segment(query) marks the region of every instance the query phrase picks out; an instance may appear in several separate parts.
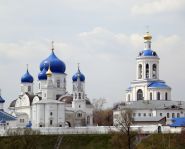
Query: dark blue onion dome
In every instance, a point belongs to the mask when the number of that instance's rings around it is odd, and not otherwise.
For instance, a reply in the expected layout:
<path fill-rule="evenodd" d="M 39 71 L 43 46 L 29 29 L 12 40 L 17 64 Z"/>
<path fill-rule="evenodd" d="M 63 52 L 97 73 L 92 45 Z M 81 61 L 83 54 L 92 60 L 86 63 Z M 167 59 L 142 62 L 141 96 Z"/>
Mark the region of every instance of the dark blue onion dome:
<path fill-rule="evenodd" d="M 41 72 L 44 68 L 48 69 L 50 63 L 50 68 L 53 73 L 65 73 L 66 67 L 65 63 L 59 59 L 57 57 L 54 52 L 54 50 L 52 47 L 52 52 L 49 57 L 42 61 L 40 65 L 40 68 Z"/>
<path fill-rule="evenodd" d="M 79 66 L 78 69 L 77 73 L 74 74 L 72 78 L 73 82 L 76 82 L 78 79 L 79 77 L 80 81 L 84 82 L 85 81 L 85 77 L 80 71 Z"/>
<path fill-rule="evenodd" d="M 46 74 L 47 70 L 45 66 L 44 68 L 38 75 L 38 79 L 41 80 L 47 80 L 47 75 Z"/>
<path fill-rule="evenodd" d="M 30 73 L 29 72 L 27 68 L 27 72 L 21 77 L 21 83 L 33 83 L 33 79 L 34 80 Z"/>
<path fill-rule="evenodd" d="M 154 51 L 150 49 L 146 49 L 148 50 L 144 50 L 140 52 L 139 51 L 139 56 L 151 56 L 158 57 L 157 53 Z"/>

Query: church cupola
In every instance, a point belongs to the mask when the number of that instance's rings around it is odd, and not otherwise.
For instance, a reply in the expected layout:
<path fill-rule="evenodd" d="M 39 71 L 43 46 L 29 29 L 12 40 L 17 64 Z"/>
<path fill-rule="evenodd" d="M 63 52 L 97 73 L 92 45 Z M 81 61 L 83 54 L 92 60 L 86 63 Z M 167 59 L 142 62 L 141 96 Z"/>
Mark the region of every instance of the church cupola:
<path fill-rule="evenodd" d="M 29 72 L 28 69 L 28 64 L 27 66 L 27 70 L 25 74 L 21 77 L 21 83 L 33 83 L 33 79 L 34 80 L 32 76 Z"/>
<path fill-rule="evenodd" d="M 81 72 L 78 64 L 78 69 L 76 73 L 74 74 L 72 78 L 73 84 L 73 93 L 74 99 L 84 99 L 85 97 L 85 77 Z"/>
<path fill-rule="evenodd" d="M 25 74 L 21 77 L 21 94 L 27 93 L 32 94 L 33 94 L 33 82 L 34 80 L 32 76 L 29 72 L 28 68 L 28 64 L 27 66 L 27 70 Z"/>

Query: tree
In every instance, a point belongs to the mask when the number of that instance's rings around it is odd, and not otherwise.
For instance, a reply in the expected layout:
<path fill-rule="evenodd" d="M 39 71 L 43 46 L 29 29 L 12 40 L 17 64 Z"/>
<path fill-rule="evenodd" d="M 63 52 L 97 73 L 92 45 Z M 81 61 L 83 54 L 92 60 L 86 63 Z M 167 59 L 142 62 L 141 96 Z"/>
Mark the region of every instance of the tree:
<path fill-rule="evenodd" d="M 119 116 L 118 114 L 114 121 L 115 126 L 119 129 L 121 134 L 123 134 L 127 136 L 127 141 L 128 149 L 131 149 L 132 141 L 131 139 L 133 138 L 133 134 L 131 132 L 131 125 L 132 125 L 134 120 L 132 116 L 132 110 L 130 109 L 124 109 L 126 110 L 121 110 Z"/>
<path fill-rule="evenodd" d="M 93 99 L 92 103 L 94 107 L 94 111 L 101 111 L 102 110 L 105 103 L 106 103 L 106 99 L 102 98 L 98 98 L 100 99 Z"/>

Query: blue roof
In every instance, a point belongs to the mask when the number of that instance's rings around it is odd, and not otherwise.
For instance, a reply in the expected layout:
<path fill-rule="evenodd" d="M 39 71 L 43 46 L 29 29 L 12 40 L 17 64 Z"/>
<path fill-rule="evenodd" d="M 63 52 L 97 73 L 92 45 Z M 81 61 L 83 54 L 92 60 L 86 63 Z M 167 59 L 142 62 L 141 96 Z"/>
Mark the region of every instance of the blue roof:
<path fill-rule="evenodd" d="M 47 69 L 45 67 L 38 75 L 38 79 L 41 80 L 47 80 L 47 74 L 46 76 Z"/>
<path fill-rule="evenodd" d="M 155 82 L 151 82 L 148 86 L 150 88 L 171 88 L 169 86 L 164 83 L 166 82 L 162 82 L 156 81 Z"/>
<path fill-rule="evenodd" d="M 5 101 L 0 95 L 0 103 L 4 103 Z"/>
<path fill-rule="evenodd" d="M 65 73 L 66 67 L 64 62 L 59 59 L 58 59 L 53 50 L 52 51 L 52 52 L 49 57 L 42 61 L 40 65 L 40 71 L 42 71 L 45 67 L 47 71 L 50 64 L 50 68 L 53 73 Z"/>
<path fill-rule="evenodd" d="M 146 49 L 148 50 L 144 50 L 139 53 L 139 56 L 153 56 L 157 57 L 157 53 L 154 51 L 150 49 Z"/>
<path fill-rule="evenodd" d="M 32 126 L 32 124 L 30 120 L 26 126 L 26 128 L 31 128 Z"/>
<path fill-rule="evenodd" d="M 172 121 L 173 123 L 169 126 L 174 127 L 184 127 L 185 125 L 185 117 L 180 117 L 182 118 L 173 118 Z"/>
<path fill-rule="evenodd" d="M 33 78 L 30 74 L 28 70 L 27 70 L 25 74 L 21 77 L 21 83 L 33 83 L 34 78 L 33 80 Z"/>
<path fill-rule="evenodd" d="M 16 120 L 16 117 L 13 116 L 3 111 L 0 111 L 0 120 L 8 121 L 15 120 Z"/>
<path fill-rule="evenodd" d="M 80 81 L 83 81 L 81 82 L 85 81 L 85 76 L 81 73 L 79 67 L 77 73 L 74 74 L 72 78 L 73 82 L 77 81 L 79 77 Z"/>

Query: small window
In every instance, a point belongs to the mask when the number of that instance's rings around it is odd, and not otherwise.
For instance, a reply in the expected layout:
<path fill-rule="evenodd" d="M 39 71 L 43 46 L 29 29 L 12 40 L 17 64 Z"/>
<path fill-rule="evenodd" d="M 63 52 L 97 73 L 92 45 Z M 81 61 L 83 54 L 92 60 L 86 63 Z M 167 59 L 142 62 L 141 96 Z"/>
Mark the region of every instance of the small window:
<path fill-rule="evenodd" d="M 31 86 L 28 86 L 28 92 L 31 92 Z"/>
<path fill-rule="evenodd" d="M 146 77 L 148 80 L 149 76 L 149 64 L 146 64 Z"/>
<path fill-rule="evenodd" d="M 78 117 L 82 117 L 82 113 L 78 113 L 77 116 Z"/>
<path fill-rule="evenodd" d="M 54 115 L 52 114 L 54 113 L 50 112 L 50 116 Z"/>
<path fill-rule="evenodd" d="M 160 116 L 162 116 L 162 113 L 160 113 Z"/>
<path fill-rule="evenodd" d="M 141 113 L 138 113 L 138 116 L 141 116 Z"/>
<path fill-rule="evenodd" d="M 180 113 L 177 113 L 177 117 L 179 118 L 180 117 Z"/>
<path fill-rule="evenodd" d="M 152 115 L 151 113 L 148 114 L 150 118 Z"/>
<path fill-rule="evenodd" d="M 79 107 L 80 108 L 81 108 L 80 104 Z"/>
<path fill-rule="evenodd" d="M 165 96 L 165 100 L 168 100 L 168 93 L 166 91 Z"/>
<path fill-rule="evenodd" d="M 50 125 L 54 124 L 53 123 L 52 119 L 51 121 L 50 119 Z"/>
<path fill-rule="evenodd" d="M 168 112 L 167 114 L 167 118 L 170 118 L 170 114 Z"/>
<path fill-rule="evenodd" d="M 42 127 L 42 125 L 39 126 Z"/>
<path fill-rule="evenodd" d="M 60 80 L 57 80 L 57 88 L 60 88 Z"/>
<path fill-rule="evenodd" d="M 128 102 L 130 102 L 130 94 L 128 94 Z"/>
<path fill-rule="evenodd" d="M 152 100 L 152 93 L 150 93 L 150 100 Z"/>
<path fill-rule="evenodd" d="M 79 99 L 81 99 L 81 93 L 79 93 Z"/>
<path fill-rule="evenodd" d="M 144 113 L 143 115 L 145 118 L 146 114 L 146 113 Z"/>
<path fill-rule="evenodd" d="M 175 117 L 175 113 L 172 113 L 172 118 L 174 118 Z"/>
<path fill-rule="evenodd" d="M 157 100 L 160 100 L 160 92 L 157 92 Z"/>

